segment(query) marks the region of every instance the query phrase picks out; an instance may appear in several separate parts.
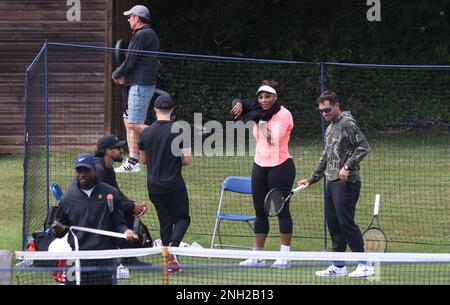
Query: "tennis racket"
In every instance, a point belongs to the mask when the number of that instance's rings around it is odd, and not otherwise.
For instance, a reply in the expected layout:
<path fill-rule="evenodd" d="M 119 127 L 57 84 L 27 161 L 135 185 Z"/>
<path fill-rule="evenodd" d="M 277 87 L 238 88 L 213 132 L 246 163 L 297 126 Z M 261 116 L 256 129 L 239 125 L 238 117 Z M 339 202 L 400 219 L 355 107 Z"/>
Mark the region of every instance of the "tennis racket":
<path fill-rule="evenodd" d="M 114 56 L 116 67 L 120 66 L 125 59 L 126 55 L 126 51 L 123 51 L 128 48 L 128 43 L 124 40 L 122 39 L 120 39 L 116 42 L 115 47 L 115 51 Z"/>
<path fill-rule="evenodd" d="M 362 236 L 364 241 L 364 247 L 366 252 L 385 252 L 387 247 L 387 240 L 386 236 L 381 228 L 378 220 L 378 216 L 380 204 L 380 194 L 375 194 L 374 210 L 373 217 L 371 222 L 367 229 L 365 230 Z"/>
<path fill-rule="evenodd" d="M 285 205 L 294 194 L 297 193 L 306 188 L 306 186 L 302 185 L 290 191 L 286 196 L 280 188 L 274 188 L 270 190 L 267 194 L 265 198 L 264 205 L 264 210 L 268 216 L 273 217 L 279 215 L 283 209 Z"/>

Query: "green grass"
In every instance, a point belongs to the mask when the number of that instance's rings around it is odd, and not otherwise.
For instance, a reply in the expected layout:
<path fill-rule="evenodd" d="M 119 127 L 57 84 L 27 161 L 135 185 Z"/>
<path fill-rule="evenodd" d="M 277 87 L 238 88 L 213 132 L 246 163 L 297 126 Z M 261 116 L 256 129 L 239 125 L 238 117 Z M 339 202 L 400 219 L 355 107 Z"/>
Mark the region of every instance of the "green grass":
<path fill-rule="evenodd" d="M 375 136 L 369 137 L 372 151 L 362 163 L 363 186 L 357 208 L 356 219 L 362 230 L 370 223 L 372 211 L 374 194 L 381 193 L 381 204 L 380 220 L 389 240 L 389 251 L 441 252 L 450 250 L 450 170 L 444 170 L 450 168 L 448 133 L 431 136 L 402 134 L 387 137 Z M 191 207 L 191 225 L 185 238 L 187 242 L 197 241 L 207 248 L 210 244 L 221 184 L 224 178 L 230 175 L 251 175 L 252 157 L 195 157 L 193 165 L 182 169 L 188 188 Z M 21 242 L 23 163 L 22 155 L 0 155 L 0 165 L 2 172 L 0 183 L 0 190 L 3 200 L 0 204 L 1 248 L 13 250 L 20 248 Z M 292 246 L 294 250 L 321 250 L 323 246 L 322 182 L 305 192 L 292 198 L 291 209 L 294 221 L 294 241 Z M 155 211 L 148 199 L 146 188 L 146 173 L 131 174 L 122 174 L 117 176 L 122 189 L 130 198 L 148 203 L 151 211 L 143 218 L 152 230 L 155 239 L 158 238 L 158 222 Z M 320 156 L 321 144 L 318 139 L 301 139 L 292 142 L 291 148 L 297 168 L 297 179 L 308 176 Z M 50 182 L 57 182 L 65 190 L 73 175 L 72 162 L 76 152 L 51 152 Z M 246 225 L 223 222 L 222 229 L 225 243 L 251 246 L 251 235 Z M 228 196 L 224 211 L 238 211 L 249 214 L 254 213 L 250 199 L 242 196 Z M 45 189 L 36 194 L 40 219 L 34 222 L 29 231 L 41 229 L 45 208 Z M 276 219 L 271 219 L 271 230 L 267 245 L 269 250 L 276 250 L 279 246 Z M 430 244 L 445 244 L 445 246 L 435 246 Z M 50 196 L 52 205 L 54 200 Z"/>
<path fill-rule="evenodd" d="M 23 166 L 23 155 L 0 155 L 0 198 L 3 198 L 0 201 L 0 249 L 6 249 L 11 251 L 20 249 L 21 245 L 22 215 Z"/>
<path fill-rule="evenodd" d="M 362 230 L 370 223 L 375 193 L 381 193 L 380 222 L 388 238 L 388 252 L 450 252 L 450 150 L 449 135 L 446 131 L 434 134 L 419 132 L 368 136 L 372 151 L 361 164 L 363 185 L 357 208 L 356 219 Z M 195 241 L 206 247 L 210 246 L 221 185 L 224 178 L 231 175 L 251 175 L 252 157 L 194 157 L 194 163 L 182 171 L 187 184 L 190 200 L 191 225 L 183 241 L 190 243 Z M 21 245 L 22 209 L 23 155 L 0 155 L 0 193 L 3 199 L 0 203 L 0 249 L 17 250 Z M 291 207 L 294 223 L 293 251 L 322 251 L 324 246 L 323 237 L 322 184 L 318 183 L 309 190 L 292 198 Z M 143 221 L 151 228 L 154 240 L 159 238 L 156 214 L 147 196 L 145 172 L 134 174 L 120 174 L 118 179 L 122 189 L 131 199 L 147 202 L 150 208 Z M 321 151 L 321 141 L 316 139 L 297 139 L 290 145 L 297 170 L 296 180 L 308 176 L 319 159 Z M 61 152 L 51 151 L 50 182 L 57 182 L 65 190 L 73 175 L 72 162 L 77 152 Z M 253 235 L 245 224 L 222 222 L 223 243 L 251 247 Z M 252 214 L 253 210 L 250 198 L 239 195 L 228 196 L 225 205 L 229 210 Z M 265 247 L 269 250 L 279 250 L 277 219 L 271 219 L 271 231 Z M 45 191 L 41 190 L 36 195 L 40 218 L 45 215 Z M 29 231 L 39 229 L 44 219 L 37 219 Z M 189 282 L 189 271 L 179 276 Z M 297 268 L 293 268 L 284 275 L 299 272 Z M 328 250 L 332 245 L 328 239 Z M 42 173 L 43 168 L 37 168 Z"/>

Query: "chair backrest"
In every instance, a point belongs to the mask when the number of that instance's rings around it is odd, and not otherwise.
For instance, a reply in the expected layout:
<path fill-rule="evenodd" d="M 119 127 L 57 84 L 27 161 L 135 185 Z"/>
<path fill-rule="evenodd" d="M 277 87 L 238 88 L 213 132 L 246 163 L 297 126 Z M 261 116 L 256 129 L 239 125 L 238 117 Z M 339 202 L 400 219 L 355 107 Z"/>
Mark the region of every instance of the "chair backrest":
<path fill-rule="evenodd" d="M 49 188 L 57 202 L 59 202 L 60 199 L 63 195 L 63 193 L 59 185 L 55 183 L 53 183 L 49 185 Z"/>
<path fill-rule="evenodd" d="M 222 186 L 222 190 L 223 190 L 240 193 L 245 194 L 252 194 L 251 181 L 251 177 L 243 176 L 228 176 L 224 181 Z"/>

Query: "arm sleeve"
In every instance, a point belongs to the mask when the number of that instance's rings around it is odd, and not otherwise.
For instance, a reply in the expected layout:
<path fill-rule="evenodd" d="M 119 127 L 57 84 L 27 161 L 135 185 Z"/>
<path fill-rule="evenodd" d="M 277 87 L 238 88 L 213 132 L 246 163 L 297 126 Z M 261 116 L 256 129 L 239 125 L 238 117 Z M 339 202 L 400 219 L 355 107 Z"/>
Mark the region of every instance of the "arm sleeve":
<path fill-rule="evenodd" d="M 348 121 L 344 126 L 346 130 L 348 138 L 350 142 L 355 148 L 352 154 L 345 163 L 349 168 L 354 170 L 359 168 L 359 164 L 365 156 L 369 153 L 370 149 L 368 142 L 366 138 L 359 128 L 357 124 L 353 121 Z"/>
<path fill-rule="evenodd" d="M 69 215 L 65 201 L 63 196 L 59 203 L 56 214 L 55 219 L 56 220 L 65 226 L 64 230 L 61 234 L 57 234 L 53 229 L 52 231 L 53 233 L 57 238 L 61 238 L 68 232 L 70 224 L 69 219 Z"/>
<path fill-rule="evenodd" d="M 122 207 L 124 211 L 124 212 L 128 214 L 133 213 L 134 203 L 134 201 L 130 200 L 124 193 L 119 190 L 118 189 L 121 202 Z"/>
<path fill-rule="evenodd" d="M 243 109 L 242 114 L 237 118 L 233 120 L 238 121 L 242 121 L 244 124 L 250 121 L 252 121 L 259 117 L 260 113 L 260 109 L 258 109 L 258 105 L 259 105 L 257 101 L 251 100 L 234 99 L 231 104 L 232 108 L 238 102 L 242 103 Z"/>
<path fill-rule="evenodd" d="M 326 170 L 327 160 L 326 151 L 324 150 L 318 164 L 313 172 L 309 178 L 307 179 L 310 184 L 313 184 L 321 180 L 324 174 L 325 168 Z"/>
<path fill-rule="evenodd" d="M 124 210 L 121 207 L 122 201 L 120 200 L 120 196 L 116 193 L 114 197 L 114 205 L 113 220 L 114 230 L 117 232 L 122 233 L 129 228 L 126 225 Z"/>
<path fill-rule="evenodd" d="M 231 103 L 231 107 L 233 107 L 239 102 L 242 104 L 243 108 L 243 113 L 247 113 L 248 112 L 254 107 L 258 104 L 258 102 L 253 100 L 234 99 L 233 99 Z"/>
<path fill-rule="evenodd" d="M 272 129 L 269 129 L 271 136 L 272 143 L 280 143 L 280 140 L 288 133 L 290 133 L 294 125 L 292 116 L 290 112 L 286 112 L 278 122 L 276 125 L 277 126 L 276 128 L 272 127 Z M 278 130 L 275 129 L 277 128 Z"/>

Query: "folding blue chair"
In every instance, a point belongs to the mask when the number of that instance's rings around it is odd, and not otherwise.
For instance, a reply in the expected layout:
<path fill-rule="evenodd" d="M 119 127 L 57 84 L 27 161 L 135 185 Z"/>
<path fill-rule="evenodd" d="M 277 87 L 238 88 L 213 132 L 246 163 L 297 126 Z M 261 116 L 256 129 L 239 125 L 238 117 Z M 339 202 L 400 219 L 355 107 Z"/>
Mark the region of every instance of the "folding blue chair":
<path fill-rule="evenodd" d="M 222 244 L 222 240 L 220 232 L 220 225 L 223 220 L 228 220 L 238 222 L 246 222 L 252 230 L 252 234 L 254 232 L 254 228 L 251 222 L 255 220 L 256 216 L 252 215 L 252 216 L 236 214 L 229 214 L 221 212 L 224 202 L 225 192 L 231 192 L 252 195 L 251 184 L 251 177 L 235 176 L 230 176 L 225 179 L 222 185 L 221 194 L 220 199 L 218 205 L 218 209 L 216 217 L 215 225 L 212 238 L 211 247 L 220 246 L 221 248 L 226 247 L 246 248 L 248 247 L 226 245 Z M 216 234 L 219 238 L 219 244 L 215 244 Z M 251 197 L 249 201 L 251 204 Z"/>
<path fill-rule="evenodd" d="M 56 205 L 58 205 L 60 199 L 63 195 L 63 193 L 59 185 L 55 183 L 53 183 L 49 185 L 49 189 L 52 193 L 54 197 L 56 200 Z"/>

